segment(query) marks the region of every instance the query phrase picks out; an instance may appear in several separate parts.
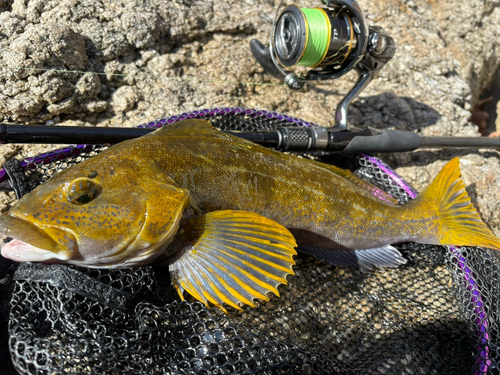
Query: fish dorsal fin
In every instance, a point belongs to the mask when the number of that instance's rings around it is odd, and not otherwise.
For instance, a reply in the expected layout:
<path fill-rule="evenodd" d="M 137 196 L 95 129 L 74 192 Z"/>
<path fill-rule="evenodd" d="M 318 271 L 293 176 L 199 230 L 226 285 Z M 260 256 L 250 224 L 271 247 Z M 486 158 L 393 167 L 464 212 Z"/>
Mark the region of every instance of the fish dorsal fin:
<path fill-rule="evenodd" d="M 148 136 L 160 137 L 164 136 L 169 137 L 174 137 L 178 136 L 185 137 L 208 137 L 227 140 L 235 140 L 236 138 L 217 129 L 211 125 L 209 121 L 198 119 L 187 119 L 170 125 L 166 125 Z M 332 165 L 318 162 L 313 160 L 309 160 L 311 163 L 328 170 L 342 177 L 357 186 L 373 194 L 378 198 L 388 203 L 394 204 L 398 204 L 397 200 L 379 188 L 362 179 L 354 174 L 349 170 L 340 168 Z M 247 143 L 259 147 L 257 144 L 248 141 L 242 138 L 237 138 L 240 143 Z"/>
<path fill-rule="evenodd" d="M 364 180 L 353 173 L 350 170 L 337 167 L 333 165 L 319 162 L 311 160 L 311 162 L 318 166 L 328 170 L 342 177 L 350 182 L 355 185 L 371 193 L 376 197 L 388 203 L 396 205 L 399 203 L 396 199 L 381 189 Z"/>
<path fill-rule="evenodd" d="M 149 135 L 152 136 L 166 136 L 170 137 L 181 136 L 211 137 L 222 138 L 227 138 L 231 137 L 217 129 L 211 125 L 209 121 L 205 120 L 197 119 L 186 119 L 173 124 L 166 125 L 154 132 Z"/>
<path fill-rule="evenodd" d="M 253 307 L 255 298 L 270 300 L 266 293 L 271 292 L 279 296 L 278 285 L 287 283 L 286 276 L 293 273 L 292 267 L 295 263 L 293 259 L 296 243 L 290 232 L 278 223 L 252 212 L 226 210 L 211 212 L 187 221 L 168 249 L 169 267 L 172 281 L 182 300 L 184 290 L 206 305 L 210 302 L 225 311 L 223 303 L 240 310 L 239 302 Z"/>

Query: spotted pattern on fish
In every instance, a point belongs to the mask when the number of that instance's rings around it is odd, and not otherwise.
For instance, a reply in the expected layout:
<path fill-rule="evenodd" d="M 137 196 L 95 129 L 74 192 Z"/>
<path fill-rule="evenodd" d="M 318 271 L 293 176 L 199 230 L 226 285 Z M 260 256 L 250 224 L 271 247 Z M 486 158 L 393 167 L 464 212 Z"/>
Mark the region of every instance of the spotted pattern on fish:
<path fill-rule="evenodd" d="M 460 175 L 458 159 L 450 160 L 428 188 L 407 205 L 397 205 L 391 197 L 345 170 L 271 150 L 219 131 L 202 120 L 187 120 L 164 128 L 137 139 L 126 141 L 109 148 L 98 155 L 63 171 L 24 197 L 7 213 L 0 217 L 0 231 L 26 243 L 2 247 L 2 254 L 18 259 L 17 245 L 24 250 L 24 260 L 54 260 L 93 267 L 122 267 L 146 264 L 163 255 L 168 256 L 173 281 L 180 294 L 186 290 L 202 302 L 237 307 L 239 303 L 252 304 L 252 298 L 263 298 L 267 292 L 275 292 L 277 284 L 286 282 L 286 275 L 291 273 L 295 244 L 312 249 L 323 247 L 322 259 L 331 259 L 324 252 L 371 250 L 398 252 L 388 245 L 405 241 L 449 245 L 484 246 L 500 250 L 500 242 L 484 224 L 468 198 Z M 182 219 L 186 227 L 178 231 Z M 279 243 L 287 243 L 280 251 Z M 282 249 L 284 256 L 276 256 Z M 246 224 L 240 226 L 237 218 Z"/>

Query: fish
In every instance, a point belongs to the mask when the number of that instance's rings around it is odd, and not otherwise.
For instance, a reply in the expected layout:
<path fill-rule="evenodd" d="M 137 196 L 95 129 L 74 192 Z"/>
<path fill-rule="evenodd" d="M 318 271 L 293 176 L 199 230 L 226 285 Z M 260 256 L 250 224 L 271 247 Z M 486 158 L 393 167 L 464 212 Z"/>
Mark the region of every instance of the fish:
<path fill-rule="evenodd" d="M 99 268 L 137 267 L 148 264 L 168 265 L 173 285 L 183 301 L 185 291 L 206 305 L 212 304 L 225 310 L 225 304 L 240 310 L 243 305 L 255 306 L 255 299 L 268 300 L 271 293 L 279 296 L 278 285 L 287 283 L 287 276 L 293 274 L 294 258 L 298 250 L 334 264 L 351 261 L 353 254 L 363 266 L 398 266 L 406 261 L 392 244 L 407 242 L 440 245 L 477 246 L 500 250 L 500 241 L 483 222 L 467 195 L 460 173 L 458 157 L 449 161 L 426 188 L 409 203 L 401 205 L 392 197 L 347 170 L 266 148 L 214 128 L 207 121 L 191 119 L 165 126 L 147 135 L 112 146 L 99 154 L 61 172 L 23 197 L 0 217 L 0 233 L 15 239 L 1 247 L 1 256 L 17 261 L 60 263 Z"/>

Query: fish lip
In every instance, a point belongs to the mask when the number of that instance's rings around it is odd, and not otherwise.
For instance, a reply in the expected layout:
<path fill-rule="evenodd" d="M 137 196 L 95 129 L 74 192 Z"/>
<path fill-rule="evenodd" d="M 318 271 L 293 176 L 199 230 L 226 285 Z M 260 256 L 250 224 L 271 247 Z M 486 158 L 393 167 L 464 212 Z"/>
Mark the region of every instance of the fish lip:
<path fill-rule="evenodd" d="M 51 258 L 55 258 L 63 260 L 69 259 L 77 250 L 78 246 L 75 235 L 71 230 L 61 229 L 53 225 L 44 225 L 43 229 L 36 224 L 17 215 L 12 215 L 9 211 L 0 216 L 0 233 L 8 237 L 12 237 L 16 240 L 15 244 L 20 246 L 18 250 L 24 253 L 32 251 L 41 255 L 40 262 L 49 258 L 49 253 L 52 254 Z M 69 249 L 58 243 L 45 229 L 53 228 L 60 231 L 64 231 L 66 234 L 70 235 L 75 245 L 73 249 Z M 7 253 L 25 261 L 30 257 L 30 261 L 36 261 L 35 257 L 25 256 L 20 256 L 21 254 L 10 249 L 13 247 L 13 240 L 5 245 L 6 249 L 2 249 L 2 256 L 12 259 Z"/>
<path fill-rule="evenodd" d="M 5 244 L 1 249 L 1 255 L 5 258 L 13 260 L 19 262 L 28 262 L 32 261 L 37 262 L 44 262 L 48 261 L 52 263 L 56 263 L 59 259 L 63 261 L 67 258 L 62 254 L 58 254 L 51 251 L 42 249 L 29 244 L 17 239 L 13 239 L 13 240 Z"/>

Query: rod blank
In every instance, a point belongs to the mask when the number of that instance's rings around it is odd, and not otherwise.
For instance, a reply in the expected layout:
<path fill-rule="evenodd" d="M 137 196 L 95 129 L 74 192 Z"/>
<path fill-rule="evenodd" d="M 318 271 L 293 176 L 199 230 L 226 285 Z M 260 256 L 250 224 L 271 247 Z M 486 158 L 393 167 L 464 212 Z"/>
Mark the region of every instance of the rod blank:
<path fill-rule="evenodd" d="M 475 149 L 484 148 L 500 149 L 500 138 L 476 137 L 437 137 L 421 137 L 421 144 L 420 148 L 477 148 Z"/>
<path fill-rule="evenodd" d="M 422 137 L 415 133 L 404 131 L 387 130 L 381 131 L 374 129 L 368 128 L 360 132 L 338 131 L 333 131 L 327 128 L 300 127 L 282 128 L 273 131 L 251 132 L 225 132 L 264 146 L 282 151 L 314 151 L 325 150 L 349 153 L 382 153 L 405 152 L 423 148 L 481 148 L 500 149 L 500 138 L 468 137 Z M 146 135 L 158 129 L 156 128 L 112 128 L 90 127 L 54 126 L 37 126 L 0 124 L 0 143 L 75 144 L 112 144 Z"/>
<path fill-rule="evenodd" d="M 18 125 L 0 124 L 0 142 L 3 144 L 13 143 L 46 144 L 71 144 L 76 143 L 85 144 L 118 143 L 128 139 L 136 138 L 149 133 L 157 129 L 145 128 L 118 128 L 59 126 L 44 126 Z"/>

